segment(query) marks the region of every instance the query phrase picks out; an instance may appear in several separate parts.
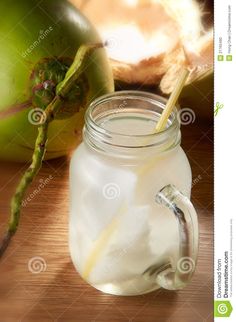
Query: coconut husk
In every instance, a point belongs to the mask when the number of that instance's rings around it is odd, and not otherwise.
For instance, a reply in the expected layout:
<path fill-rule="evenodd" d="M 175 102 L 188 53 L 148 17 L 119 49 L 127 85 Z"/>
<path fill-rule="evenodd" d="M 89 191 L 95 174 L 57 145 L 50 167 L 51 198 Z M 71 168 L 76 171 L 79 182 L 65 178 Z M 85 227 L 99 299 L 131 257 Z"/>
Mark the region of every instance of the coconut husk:
<path fill-rule="evenodd" d="M 203 19 L 204 13 L 202 7 L 194 0 L 76 0 L 71 0 L 94 24 L 107 44 L 107 51 L 113 70 L 114 79 L 119 83 L 130 85 L 137 84 L 157 87 L 164 95 L 169 95 L 172 91 L 180 71 L 186 63 L 186 51 L 188 56 L 191 72 L 186 85 L 180 98 L 181 103 L 194 106 L 199 109 L 203 106 L 209 110 L 212 104 L 213 72 L 213 30 L 206 31 L 203 26 Z"/>

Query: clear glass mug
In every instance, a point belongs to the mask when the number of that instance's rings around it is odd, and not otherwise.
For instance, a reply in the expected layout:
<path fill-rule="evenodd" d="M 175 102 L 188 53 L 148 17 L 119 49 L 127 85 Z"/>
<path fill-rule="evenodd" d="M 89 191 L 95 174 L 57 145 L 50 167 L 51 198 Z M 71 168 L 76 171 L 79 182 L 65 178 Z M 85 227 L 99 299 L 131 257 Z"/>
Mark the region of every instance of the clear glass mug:
<path fill-rule="evenodd" d="M 162 287 L 171 290 L 176 290 L 185 287 L 191 279 L 196 265 L 198 246 L 198 225 L 196 212 L 190 200 L 191 186 L 191 169 L 186 156 L 180 145 L 181 136 L 180 123 L 176 109 L 170 116 L 165 130 L 155 134 L 155 125 L 166 103 L 165 98 L 145 92 L 131 91 L 122 91 L 103 96 L 93 102 L 87 110 L 83 135 L 83 141 L 72 156 L 70 171 L 70 188 L 71 194 L 69 234 L 69 240 L 71 257 L 76 269 L 85 280 L 94 287 L 104 292 L 119 295 L 136 295 L 146 293 Z"/>

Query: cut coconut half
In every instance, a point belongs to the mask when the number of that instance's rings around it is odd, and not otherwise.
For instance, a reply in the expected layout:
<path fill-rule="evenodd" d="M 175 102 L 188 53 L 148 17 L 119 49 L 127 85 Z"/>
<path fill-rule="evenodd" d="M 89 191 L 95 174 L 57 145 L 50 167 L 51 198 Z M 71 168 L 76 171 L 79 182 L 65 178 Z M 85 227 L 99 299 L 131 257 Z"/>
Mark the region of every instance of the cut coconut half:
<path fill-rule="evenodd" d="M 212 31 L 206 33 L 203 28 L 202 19 L 203 14 L 201 8 L 197 2 L 193 0 L 83 0 L 70 0 L 89 18 L 99 31 L 103 39 L 107 44 L 107 50 L 113 69 L 115 79 L 127 83 L 137 83 L 149 85 L 158 84 L 161 82 L 161 88 L 164 93 L 169 93 L 172 89 L 176 75 L 184 62 L 183 46 L 187 52 L 190 58 L 193 70 L 190 77 L 189 81 L 193 81 L 194 77 L 199 77 L 200 73 L 212 68 L 213 64 L 213 35 Z"/>
<path fill-rule="evenodd" d="M 213 32 L 211 29 L 208 33 L 198 39 L 195 44 L 195 51 L 188 51 L 188 61 L 190 65 L 191 72 L 188 79 L 186 85 L 193 83 L 196 81 L 213 73 L 213 53 L 214 49 L 213 42 Z M 167 59 L 169 66 L 167 70 L 160 83 L 160 88 L 163 93 L 168 94 L 172 92 L 175 85 L 176 80 L 184 65 L 186 60 L 186 55 L 182 47 L 180 47 L 170 54 Z M 176 62 L 173 65 L 173 59 Z"/>

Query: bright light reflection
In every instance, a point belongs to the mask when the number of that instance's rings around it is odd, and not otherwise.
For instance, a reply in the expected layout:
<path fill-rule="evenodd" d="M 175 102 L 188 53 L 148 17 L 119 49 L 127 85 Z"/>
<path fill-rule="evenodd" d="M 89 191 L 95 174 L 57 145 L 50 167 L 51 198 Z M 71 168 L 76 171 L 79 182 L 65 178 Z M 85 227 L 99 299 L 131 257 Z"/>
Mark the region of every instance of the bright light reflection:
<path fill-rule="evenodd" d="M 199 39 L 203 33 L 203 29 L 201 20 L 202 16 L 201 7 L 193 0 L 149 0 L 150 4 L 160 5 L 164 9 L 163 13 L 166 12 L 166 24 L 160 27 L 158 20 L 155 23 L 155 18 L 153 14 L 154 7 L 150 6 L 150 9 L 145 8 L 145 13 L 148 17 L 148 10 L 150 10 L 149 24 L 152 20 L 156 25 L 156 29 L 142 30 L 143 16 L 137 13 L 138 6 L 142 6 L 143 0 L 122 0 L 127 7 L 132 7 L 131 12 L 133 21 L 129 23 L 123 23 L 119 25 L 119 22 L 114 19 L 114 23 L 109 26 L 105 24 L 100 31 L 104 40 L 108 42 L 108 51 L 109 57 L 115 60 L 133 64 L 137 63 L 144 59 L 157 56 L 173 49 L 178 42 L 182 42 L 186 50 L 197 54 L 199 49 Z M 176 28 L 172 26 L 176 24 Z M 146 4 L 149 1 L 145 0 Z"/>
<path fill-rule="evenodd" d="M 118 27 L 113 30 L 107 30 L 101 31 L 102 36 L 105 41 L 107 41 L 108 45 L 107 49 L 110 57 L 115 60 L 122 61 L 129 63 L 137 63 L 142 60 L 153 56 L 158 55 L 163 52 L 170 50 L 173 46 L 173 42 L 167 34 L 163 30 L 159 30 L 155 33 L 149 38 L 143 34 L 137 26 L 135 24 L 131 25 L 126 25 Z"/>

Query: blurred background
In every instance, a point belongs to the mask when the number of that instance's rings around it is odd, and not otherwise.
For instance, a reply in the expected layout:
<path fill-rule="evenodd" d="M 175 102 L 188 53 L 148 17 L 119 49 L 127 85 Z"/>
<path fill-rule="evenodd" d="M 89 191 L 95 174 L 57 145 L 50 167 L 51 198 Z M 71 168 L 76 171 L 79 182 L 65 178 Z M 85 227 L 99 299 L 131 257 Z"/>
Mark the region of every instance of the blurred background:
<path fill-rule="evenodd" d="M 212 118 L 213 84 L 213 1 L 191 0 L 183 0 L 179 1 L 169 0 L 71 0 L 89 19 L 95 26 L 106 44 L 107 51 L 113 70 L 117 90 L 131 88 L 147 90 L 168 96 L 171 92 L 180 70 L 188 59 L 191 70 L 191 74 L 179 101 L 180 105 L 191 107 L 200 117 Z"/>

